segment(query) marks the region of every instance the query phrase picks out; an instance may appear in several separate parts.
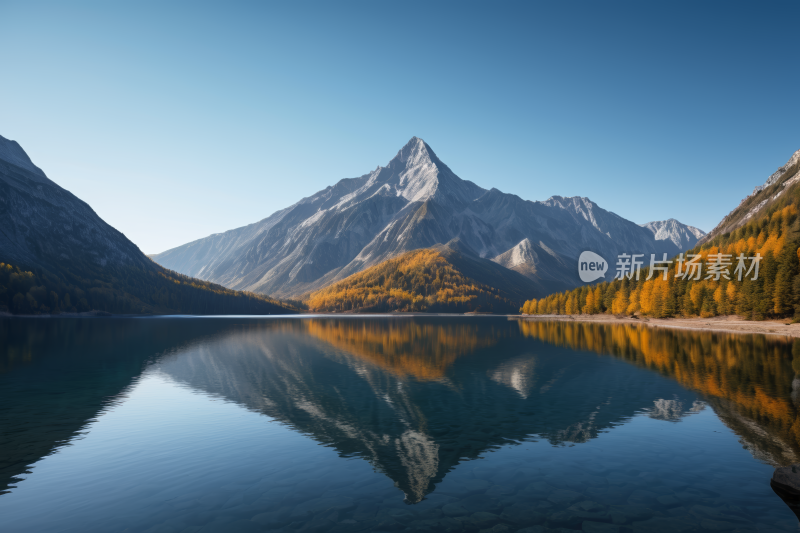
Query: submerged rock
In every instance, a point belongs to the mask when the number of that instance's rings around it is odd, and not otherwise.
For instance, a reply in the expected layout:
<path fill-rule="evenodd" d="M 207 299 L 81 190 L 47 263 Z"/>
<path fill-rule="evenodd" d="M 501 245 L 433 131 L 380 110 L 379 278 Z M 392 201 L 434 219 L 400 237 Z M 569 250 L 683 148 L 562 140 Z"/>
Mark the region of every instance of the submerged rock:
<path fill-rule="evenodd" d="M 582 495 L 579 493 L 571 490 L 563 489 L 559 489 L 554 491 L 553 491 L 547 499 L 551 502 L 557 505 L 566 505 L 570 504 L 576 500 L 580 499 Z"/>
<path fill-rule="evenodd" d="M 469 514 L 469 511 L 460 503 L 450 503 L 443 506 L 442 510 L 445 515 L 449 517 L 463 516 Z"/>
<path fill-rule="evenodd" d="M 504 509 L 501 515 L 501 518 L 518 525 L 518 527 L 539 524 L 544 521 L 544 515 L 532 509 L 528 504 L 516 503 Z"/>
<path fill-rule="evenodd" d="M 792 465 L 790 466 L 776 468 L 773 474 L 771 485 L 777 485 L 780 489 L 800 497 L 800 465 Z"/>
<path fill-rule="evenodd" d="M 572 505 L 567 509 L 578 513 L 591 514 L 595 515 L 606 514 L 606 507 L 596 502 L 588 500 L 585 500 Z"/>
<path fill-rule="evenodd" d="M 547 525 L 553 527 L 565 527 L 571 529 L 575 529 L 579 528 L 584 519 L 579 514 L 572 511 L 567 510 L 565 511 L 560 511 L 553 513 L 547 517 Z"/>
<path fill-rule="evenodd" d="M 480 479 L 469 479 L 464 484 L 464 488 L 465 492 L 469 493 L 480 492 L 484 492 L 488 490 L 490 485 L 488 481 Z"/>
<path fill-rule="evenodd" d="M 589 521 L 584 521 L 582 525 L 582 531 L 585 533 L 620 533 L 620 527 L 609 523 Z"/>
<path fill-rule="evenodd" d="M 488 529 L 482 529 L 479 533 L 508 533 L 511 531 L 508 526 L 502 524 L 498 524 Z"/>
<path fill-rule="evenodd" d="M 528 527 L 521 529 L 517 530 L 517 533 L 549 533 L 551 530 L 539 525 Z"/>
<path fill-rule="evenodd" d="M 776 468 L 770 483 L 772 489 L 777 494 L 800 520 L 800 465 L 792 465 L 790 466 Z"/>
<path fill-rule="evenodd" d="M 674 507 L 680 505 L 680 501 L 676 497 L 672 495 L 663 495 L 665 496 L 660 496 L 656 499 L 660 504 L 666 507 Z"/>
<path fill-rule="evenodd" d="M 686 520 L 672 518 L 657 517 L 647 520 L 633 523 L 633 533 L 681 533 L 696 530 L 696 524 Z"/>
<path fill-rule="evenodd" d="M 484 529 L 492 527 L 500 521 L 500 517 L 494 513 L 484 512 L 477 512 L 471 515 L 471 521 L 481 529 Z"/>

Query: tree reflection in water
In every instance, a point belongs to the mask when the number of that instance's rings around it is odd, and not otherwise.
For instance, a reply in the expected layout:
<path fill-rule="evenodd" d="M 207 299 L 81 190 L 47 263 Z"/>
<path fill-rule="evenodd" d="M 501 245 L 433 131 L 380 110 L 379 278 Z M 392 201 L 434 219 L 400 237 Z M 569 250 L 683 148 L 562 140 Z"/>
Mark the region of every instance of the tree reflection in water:
<path fill-rule="evenodd" d="M 775 466 L 797 463 L 800 452 L 800 421 L 798 417 L 797 401 L 800 384 L 793 367 L 792 348 L 800 345 L 787 338 L 702 331 L 692 331 L 631 325 L 610 325 L 568 322 L 520 321 L 520 329 L 525 335 L 559 346 L 613 356 L 672 378 L 688 389 L 702 393 L 725 423 L 744 439 L 744 443 L 754 456 Z"/>

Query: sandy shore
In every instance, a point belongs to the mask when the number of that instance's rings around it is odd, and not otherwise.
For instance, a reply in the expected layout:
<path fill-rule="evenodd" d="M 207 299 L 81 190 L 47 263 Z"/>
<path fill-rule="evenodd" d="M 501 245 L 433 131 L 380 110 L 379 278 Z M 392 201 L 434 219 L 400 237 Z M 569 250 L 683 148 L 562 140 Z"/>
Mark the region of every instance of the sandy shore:
<path fill-rule="evenodd" d="M 611 315 L 522 315 L 521 320 L 552 320 L 614 324 L 635 324 L 651 326 L 702 331 L 711 331 L 776 335 L 788 337 L 800 337 L 800 323 L 791 324 L 789 319 L 783 320 L 748 321 L 736 316 L 723 316 L 711 318 L 671 318 L 667 319 L 618 317 Z"/>

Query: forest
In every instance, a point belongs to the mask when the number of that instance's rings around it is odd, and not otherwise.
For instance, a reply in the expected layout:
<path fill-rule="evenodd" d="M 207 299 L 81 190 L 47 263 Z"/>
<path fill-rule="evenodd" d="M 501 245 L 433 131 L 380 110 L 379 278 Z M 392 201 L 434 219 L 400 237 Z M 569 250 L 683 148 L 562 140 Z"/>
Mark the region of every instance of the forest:
<path fill-rule="evenodd" d="M 514 312 L 519 304 L 504 297 L 498 289 L 477 282 L 467 277 L 446 260 L 437 250 L 423 249 L 410 252 L 384 262 L 311 294 L 306 302 L 310 311 L 327 312 L 389 312 L 393 311 L 420 312 Z"/>
<path fill-rule="evenodd" d="M 524 314 L 587 314 L 644 315 L 658 318 L 673 317 L 711 317 L 721 315 L 738 315 L 746 319 L 791 318 L 800 321 L 800 222 L 798 215 L 800 188 L 796 185 L 782 192 L 780 199 L 736 230 L 715 237 L 684 254 L 682 263 L 680 256 L 673 258 L 666 271 L 659 270 L 650 275 L 650 258 L 646 258 L 646 268 L 642 268 L 639 276 L 625 274 L 622 278 L 526 301 L 519 311 Z M 694 255 L 693 262 L 701 264 L 700 273 L 690 271 L 685 260 Z M 740 256 L 746 258 L 747 273 L 737 272 Z M 751 264 L 756 257 L 760 258 L 757 273 Z"/>
<path fill-rule="evenodd" d="M 153 264 L 153 268 L 125 267 L 105 267 L 94 271 L 95 277 L 77 275 L 67 268 L 63 268 L 57 273 L 41 268 L 29 269 L 0 261 L 0 312 L 29 315 L 42 314 L 75 313 L 94 311 L 117 314 L 286 314 L 298 312 L 296 307 L 262 295 L 231 290 L 221 286 L 182 275 Z"/>

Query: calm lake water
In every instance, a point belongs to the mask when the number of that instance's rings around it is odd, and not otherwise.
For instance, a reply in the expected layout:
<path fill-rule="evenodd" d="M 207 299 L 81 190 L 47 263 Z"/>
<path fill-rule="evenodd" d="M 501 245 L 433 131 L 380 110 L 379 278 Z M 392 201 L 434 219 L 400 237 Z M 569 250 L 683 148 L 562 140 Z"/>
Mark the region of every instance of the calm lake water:
<path fill-rule="evenodd" d="M 800 462 L 798 403 L 792 343 L 763 337 L 557 322 L 523 322 L 494 317 L 256 318 L 2 319 L 0 332 L 0 532 L 464 531 L 583 532 L 798 531 L 798 519 L 768 485 L 775 466 Z"/>

